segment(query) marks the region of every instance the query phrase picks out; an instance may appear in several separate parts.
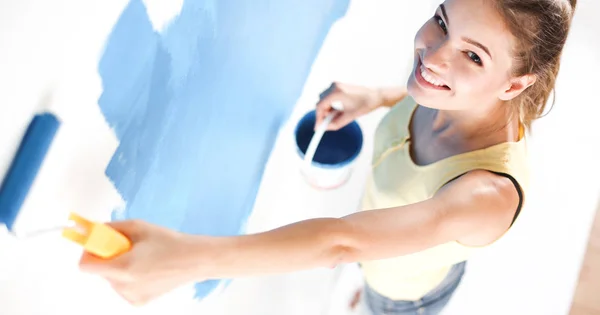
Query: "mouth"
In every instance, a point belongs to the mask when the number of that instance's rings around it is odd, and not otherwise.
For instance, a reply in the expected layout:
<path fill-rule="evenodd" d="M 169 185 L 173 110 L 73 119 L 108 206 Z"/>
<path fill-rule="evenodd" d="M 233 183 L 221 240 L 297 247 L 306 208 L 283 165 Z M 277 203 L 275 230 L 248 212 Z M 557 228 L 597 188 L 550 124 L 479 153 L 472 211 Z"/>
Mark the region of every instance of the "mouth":
<path fill-rule="evenodd" d="M 440 78 L 434 74 L 423 65 L 419 57 L 418 63 L 415 69 L 415 73 L 414 74 L 417 82 L 422 86 L 429 89 L 442 90 L 451 90 L 449 86 Z"/>

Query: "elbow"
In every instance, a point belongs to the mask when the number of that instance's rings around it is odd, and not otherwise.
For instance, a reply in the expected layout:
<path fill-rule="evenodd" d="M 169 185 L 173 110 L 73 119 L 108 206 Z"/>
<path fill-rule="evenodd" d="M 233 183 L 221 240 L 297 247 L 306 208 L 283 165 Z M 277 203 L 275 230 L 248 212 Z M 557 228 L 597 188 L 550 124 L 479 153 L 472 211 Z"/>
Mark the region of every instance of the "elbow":
<path fill-rule="evenodd" d="M 334 219 L 336 220 L 335 224 L 331 224 L 332 228 L 327 230 L 323 235 L 324 241 L 327 244 L 326 249 L 327 247 L 325 258 L 325 265 L 330 268 L 335 268 L 338 264 L 352 263 L 360 260 L 360 252 L 361 252 L 357 236 L 350 223 L 343 219 Z"/>
<path fill-rule="evenodd" d="M 338 246 L 333 248 L 328 256 L 327 260 L 325 262 L 325 267 L 333 269 L 337 267 L 338 265 L 356 262 L 356 260 L 351 258 L 353 252 L 351 248 L 343 246 Z"/>

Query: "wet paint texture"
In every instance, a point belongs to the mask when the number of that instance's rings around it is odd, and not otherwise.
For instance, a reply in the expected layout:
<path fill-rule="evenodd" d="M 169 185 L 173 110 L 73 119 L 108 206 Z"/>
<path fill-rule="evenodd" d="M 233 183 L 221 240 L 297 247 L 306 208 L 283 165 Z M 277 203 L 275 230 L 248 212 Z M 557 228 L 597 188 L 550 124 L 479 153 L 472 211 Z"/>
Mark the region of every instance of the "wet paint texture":
<path fill-rule="evenodd" d="M 185 0 L 181 13 L 163 33 L 154 32 L 142 0 L 132 0 L 114 27 L 99 65 L 104 90 L 98 102 L 103 114 L 121 142 L 105 172 L 127 203 L 126 209 L 113 212 L 113 219 L 141 219 L 187 233 L 214 235 L 235 235 L 241 233 L 252 210 L 264 168 L 280 128 L 288 117 L 300 94 L 313 62 L 331 25 L 346 12 L 349 0 L 266 1 L 260 0 Z M 215 289 L 220 281 L 208 281 L 196 284 L 196 298 L 202 298 Z"/>

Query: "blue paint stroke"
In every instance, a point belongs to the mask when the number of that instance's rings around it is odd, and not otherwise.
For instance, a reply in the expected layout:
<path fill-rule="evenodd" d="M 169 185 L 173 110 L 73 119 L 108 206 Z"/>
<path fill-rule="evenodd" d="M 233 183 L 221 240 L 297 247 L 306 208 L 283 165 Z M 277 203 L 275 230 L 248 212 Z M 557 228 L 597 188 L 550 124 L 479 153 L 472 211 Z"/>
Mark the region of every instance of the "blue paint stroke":
<path fill-rule="evenodd" d="M 141 219 L 186 233 L 221 236 L 241 234 L 252 209 L 265 166 L 281 126 L 289 116 L 301 92 L 314 60 L 332 24 L 346 13 L 349 0 L 316 0 L 294 1 L 259 0 L 185 0 L 181 13 L 162 34 L 154 31 L 142 0 L 131 0 L 114 27 L 99 65 L 104 90 L 99 100 L 100 107 L 107 121 L 114 129 L 121 143 L 105 171 L 127 203 L 126 210 L 113 212 L 113 219 Z M 196 297 L 201 298 L 213 291 L 221 281 L 206 281 L 196 285 Z"/>

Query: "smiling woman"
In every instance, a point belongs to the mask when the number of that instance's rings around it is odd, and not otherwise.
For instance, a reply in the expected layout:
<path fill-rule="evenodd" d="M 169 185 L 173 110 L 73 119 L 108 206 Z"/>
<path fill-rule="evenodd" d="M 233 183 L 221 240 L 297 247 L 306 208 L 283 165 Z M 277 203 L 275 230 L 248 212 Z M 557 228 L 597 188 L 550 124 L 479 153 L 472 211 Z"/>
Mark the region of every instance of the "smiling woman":
<path fill-rule="evenodd" d="M 195 236 L 177 233 L 143 222 L 129 221 L 114 223 L 114 227 L 128 235 L 134 244 L 132 251 L 111 261 L 104 261 L 88 255 L 83 257 L 81 265 L 83 269 L 105 276 L 117 291 L 133 303 L 143 303 L 191 280 L 219 279 L 333 266 L 347 262 L 359 262 L 366 280 L 365 293 L 367 303 L 374 314 L 439 314 L 461 282 L 467 261 L 473 253 L 497 241 L 509 233 L 525 202 L 528 179 L 526 164 L 526 130 L 543 109 L 553 87 L 576 1 L 553 0 L 446 0 L 415 36 L 413 71 L 406 86 L 395 89 L 371 89 L 335 83 L 317 106 L 317 123 L 333 111 L 332 104 L 342 101 L 345 111 L 331 128 L 336 128 L 381 106 L 394 105 L 375 132 L 372 171 L 366 185 L 361 212 L 341 218 L 326 218 L 307 220 L 259 234 L 228 237 Z M 514 29 L 517 24 L 528 25 L 526 34 Z"/>

